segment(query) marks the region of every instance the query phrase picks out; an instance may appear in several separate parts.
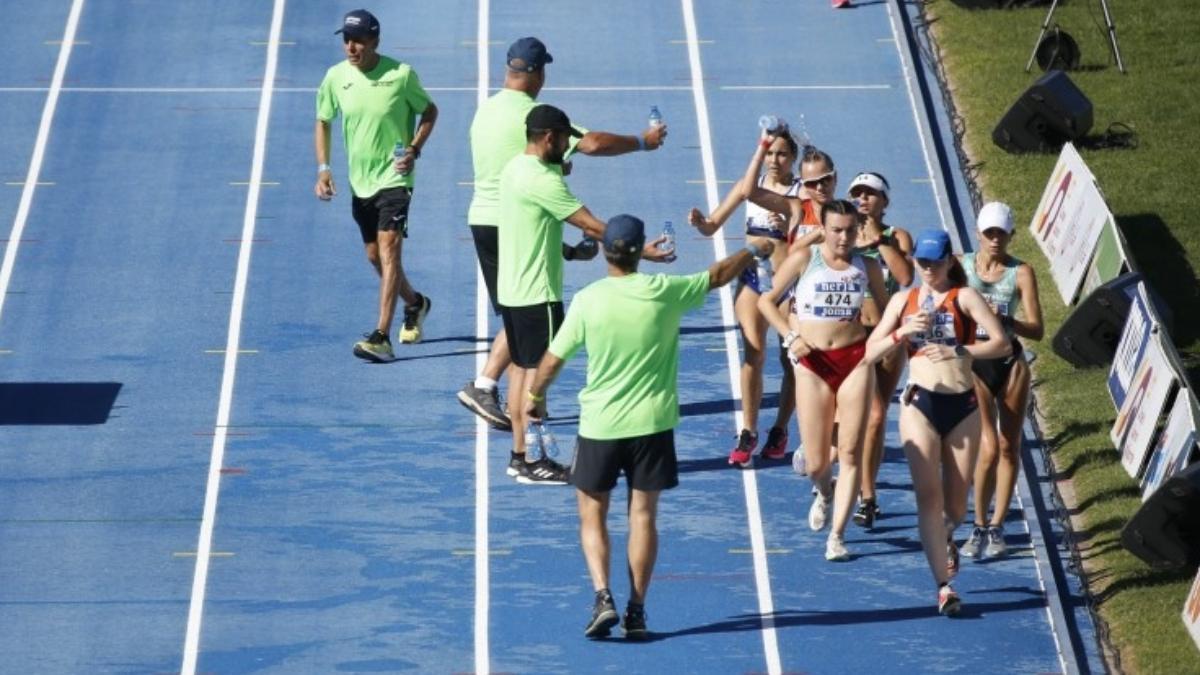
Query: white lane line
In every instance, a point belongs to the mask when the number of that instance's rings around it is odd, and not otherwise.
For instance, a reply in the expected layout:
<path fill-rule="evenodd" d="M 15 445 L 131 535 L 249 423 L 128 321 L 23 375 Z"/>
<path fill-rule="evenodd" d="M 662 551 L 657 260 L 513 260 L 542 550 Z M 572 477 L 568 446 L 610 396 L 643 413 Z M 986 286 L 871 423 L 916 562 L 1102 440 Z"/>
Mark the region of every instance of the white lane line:
<path fill-rule="evenodd" d="M 829 85 L 815 84 L 813 85 L 731 85 L 721 86 L 720 90 L 737 91 L 784 91 L 791 90 L 814 91 L 849 90 L 887 90 L 892 88 L 890 84 L 865 84 L 857 85 L 851 84 Z"/>
<path fill-rule="evenodd" d="M 8 238 L 2 263 L 0 267 L 0 317 L 12 275 L 18 250 L 28 218 L 36 188 L 39 184 L 39 178 L 53 119 L 73 45 L 84 0 L 74 0 L 69 13 L 55 68 L 44 106 L 30 162 L 13 225 Z"/>
<path fill-rule="evenodd" d="M 201 523 L 198 539 L 196 563 L 190 602 L 181 669 L 181 675 L 194 675 L 196 669 L 209 565 L 228 427 L 230 421 L 234 384 L 238 360 L 242 320 L 263 170 L 273 91 L 283 19 L 285 0 L 275 0 L 256 126 L 251 176 L 246 201 L 228 329 L 223 371 Z"/>
<path fill-rule="evenodd" d="M 759 610 L 762 620 L 762 637 L 767 670 L 770 675 L 779 675 L 782 670 L 774 619 L 774 611 L 757 488 L 756 471 L 741 471 L 746 502 Z M 710 212 L 718 206 L 719 200 L 709 118 L 704 88 L 694 10 L 692 0 L 681 0 L 688 45 L 688 51 L 694 103 L 696 110 L 705 183 L 706 202 Z M 741 400 L 738 347 L 733 330 L 727 330 L 724 334 L 731 392 L 734 401 Z M 722 325 L 734 325 L 736 321 L 733 313 L 731 293 L 727 284 L 719 292 L 722 315 Z M 712 240 L 716 259 L 723 259 L 727 255 L 724 239 L 715 236 Z M 739 431 L 742 427 L 742 413 L 735 410 L 735 428 Z"/>
<path fill-rule="evenodd" d="M 487 424 L 480 417 L 475 419 L 475 544 L 474 567 L 475 583 L 474 606 L 474 649 L 475 673 L 484 675 L 490 672 L 489 614 L 490 610 L 489 503 L 490 489 L 488 453 L 489 449 Z M 489 52 L 488 48 L 490 0 L 478 0 L 477 67 L 477 104 L 485 103 L 489 94 Z M 481 268 L 476 264 L 475 331 L 478 338 L 486 341 L 489 336 L 489 306 L 485 283 Z M 475 373 L 482 372 L 488 356 L 486 350 L 480 350 L 475 359 Z"/>
<path fill-rule="evenodd" d="M 916 129 L 921 141 L 921 147 L 927 170 L 928 176 L 948 180 L 934 164 L 931 151 L 931 142 L 926 133 L 927 121 L 922 109 L 918 106 L 914 85 L 916 64 L 911 63 L 909 55 L 902 45 L 907 43 L 901 39 L 901 29 L 898 24 L 899 19 L 891 1 L 887 5 L 890 24 L 905 80 L 906 87 Z M 942 228 L 947 232 L 953 243 L 956 251 L 964 251 L 962 242 L 959 236 L 958 227 L 948 222 L 947 212 L 949 208 L 948 202 L 942 191 L 940 180 L 931 180 L 930 184 L 937 207 Z M 900 11 L 905 11 L 902 6 Z"/>

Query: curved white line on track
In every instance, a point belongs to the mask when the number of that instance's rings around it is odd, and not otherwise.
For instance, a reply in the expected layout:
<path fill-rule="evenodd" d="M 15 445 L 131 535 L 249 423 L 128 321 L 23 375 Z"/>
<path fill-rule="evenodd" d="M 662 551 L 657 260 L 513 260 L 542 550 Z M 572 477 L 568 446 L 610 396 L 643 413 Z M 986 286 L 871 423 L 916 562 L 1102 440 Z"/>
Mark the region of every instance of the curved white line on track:
<path fill-rule="evenodd" d="M 755 470 L 740 471 L 743 481 L 759 610 L 762 626 L 761 631 L 767 670 L 770 675 L 779 675 L 782 670 L 774 619 L 774 612 Z M 717 207 L 719 202 L 710 126 L 702 73 L 694 10 L 692 0 L 681 0 L 686 32 L 694 103 L 696 111 L 704 176 L 707 208 L 711 211 Z M 726 330 L 725 335 L 727 361 L 732 397 L 734 401 L 741 400 L 739 351 L 736 338 L 732 330 Z M 723 326 L 735 324 L 730 290 L 727 284 L 719 290 Z M 713 237 L 714 255 L 719 260 L 727 256 L 723 237 Z M 743 425 L 741 411 L 735 411 L 735 426 L 739 431 Z"/>
<path fill-rule="evenodd" d="M 194 675 L 197 663 L 208 572 L 227 432 L 231 412 L 234 384 L 239 353 L 240 335 L 264 164 L 274 81 L 277 68 L 279 43 L 282 28 L 285 0 L 275 0 L 257 120 L 250 181 L 246 202 L 228 330 L 224 364 L 199 537 L 181 668 L 182 675 Z"/>

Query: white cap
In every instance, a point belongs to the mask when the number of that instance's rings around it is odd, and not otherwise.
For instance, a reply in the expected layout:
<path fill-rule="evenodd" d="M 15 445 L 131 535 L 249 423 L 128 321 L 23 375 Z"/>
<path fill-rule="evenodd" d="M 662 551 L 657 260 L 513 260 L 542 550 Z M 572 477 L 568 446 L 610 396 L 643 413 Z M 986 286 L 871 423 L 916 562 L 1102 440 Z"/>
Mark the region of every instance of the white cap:
<path fill-rule="evenodd" d="M 990 229 L 1000 229 L 1007 233 L 1011 233 L 1014 227 L 1012 210 L 1008 205 L 1001 202 L 989 202 L 982 207 L 977 216 L 977 229 L 980 233 Z"/>
<path fill-rule="evenodd" d="M 881 175 L 871 172 L 863 172 L 856 175 L 851 182 L 846 194 L 852 193 L 855 188 L 861 186 L 867 187 L 881 194 L 888 198 L 888 185 L 886 180 Z"/>

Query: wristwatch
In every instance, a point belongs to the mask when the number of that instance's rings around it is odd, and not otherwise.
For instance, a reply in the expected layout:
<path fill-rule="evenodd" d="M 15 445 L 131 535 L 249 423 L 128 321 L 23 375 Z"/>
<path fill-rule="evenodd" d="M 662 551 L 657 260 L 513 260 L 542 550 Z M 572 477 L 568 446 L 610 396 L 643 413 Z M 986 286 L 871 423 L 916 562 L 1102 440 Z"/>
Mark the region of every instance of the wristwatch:
<path fill-rule="evenodd" d="M 414 160 L 420 158 L 421 154 L 421 149 L 413 145 L 406 146 L 406 153 L 411 154 Z"/>
<path fill-rule="evenodd" d="M 958 344 L 954 346 L 954 352 L 957 357 L 963 357 L 969 355 L 969 353 L 965 347 L 965 346 Z"/>

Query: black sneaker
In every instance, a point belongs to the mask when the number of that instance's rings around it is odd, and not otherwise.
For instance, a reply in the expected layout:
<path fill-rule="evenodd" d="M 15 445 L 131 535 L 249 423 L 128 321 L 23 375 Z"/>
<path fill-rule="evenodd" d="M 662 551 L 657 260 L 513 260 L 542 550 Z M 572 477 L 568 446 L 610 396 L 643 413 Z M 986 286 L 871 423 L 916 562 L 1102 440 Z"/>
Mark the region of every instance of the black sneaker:
<path fill-rule="evenodd" d="M 596 638 L 607 637 L 610 633 L 611 628 L 619 623 L 619 619 L 611 593 L 607 588 L 596 592 L 590 621 L 585 628 L 585 636 L 589 638 Z"/>
<path fill-rule="evenodd" d="M 861 527 L 869 529 L 873 527 L 875 520 L 880 516 L 881 512 L 875 500 L 861 500 L 853 516 L 854 522 Z"/>
<path fill-rule="evenodd" d="M 567 485 L 568 468 L 547 457 L 542 457 L 532 463 L 521 460 L 516 478 L 517 482 L 524 484 L 555 485 Z"/>
<path fill-rule="evenodd" d="M 457 394 L 459 402 L 484 420 L 495 429 L 506 431 L 512 431 L 511 420 L 506 413 L 500 403 L 497 389 L 482 389 L 475 386 L 473 381 L 469 381 Z"/>
<path fill-rule="evenodd" d="M 627 606 L 622 625 L 625 638 L 631 640 L 646 640 L 649 636 L 646 624 L 646 616 L 643 605 L 636 605 L 631 602 Z"/>
<path fill-rule="evenodd" d="M 375 330 L 368 334 L 364 334 L 364 339 L 357 342 L 354 346 L 353 352 L 356 357 L 378 363 L 387 363 L 395 360 L 393 349 L 389 338 L 385 332 Z"/>
<path fill-rule="evenodd" d="M 519 475 L 522 467 L 525 463 L 524 458 L 524 454 L 520 454 L 510 453 L 510 459 L 507 466 L 506 473 L 508 476 L 515 477 Z"/>
<path fill-rule="evenodd" d="M 404 320 L 399 335 L 400 342 L 408 344 L 419 342 L 422 336 L 422 324 L 432 305 L 431 301 L 428 297 L 418 293 L 418 303 L 412 306 L 404 306 Z"/>

